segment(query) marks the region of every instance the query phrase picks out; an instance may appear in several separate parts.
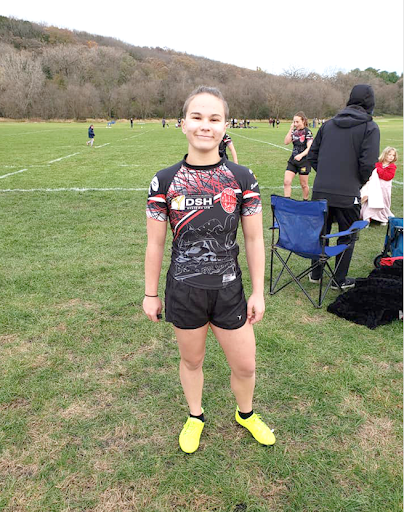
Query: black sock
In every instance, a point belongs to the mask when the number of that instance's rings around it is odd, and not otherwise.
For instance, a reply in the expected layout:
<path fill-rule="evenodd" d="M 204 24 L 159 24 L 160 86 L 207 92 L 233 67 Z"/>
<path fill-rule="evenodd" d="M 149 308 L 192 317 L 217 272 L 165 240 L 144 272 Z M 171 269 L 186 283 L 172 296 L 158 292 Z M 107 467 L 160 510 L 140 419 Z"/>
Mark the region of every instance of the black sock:
<path fill-rule="evenodd" d="M 243 413 L 239 411 L 239 415 L 242 419 L 246 420 L 247 419 L 253 415 L 253 410 L 250 411 L 252 412 L 244 413 Z"/>
<path fill-rule="evenodd" d="M 200 421 L 205 422 L 204 413 L 200 414 L 202 415 L 194 415 L 190 414 L 190 417 L 199 419 Z"/>

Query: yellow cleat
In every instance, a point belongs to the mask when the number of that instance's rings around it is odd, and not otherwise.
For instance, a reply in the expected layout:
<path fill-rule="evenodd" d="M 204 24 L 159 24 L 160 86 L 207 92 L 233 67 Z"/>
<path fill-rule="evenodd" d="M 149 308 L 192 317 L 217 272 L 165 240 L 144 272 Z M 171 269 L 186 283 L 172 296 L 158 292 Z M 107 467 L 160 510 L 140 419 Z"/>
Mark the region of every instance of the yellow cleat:
<path fill-rule="evenodd" d="M 200 437 L 204 427 L 204 422 L 198 419 L 193 417 L 189 417 L 182 430 L 179 437 L 179 444 L 181 449 L 186 453 L 193 453 L 198 449 L 200 441 Z"/>
<path fill-rule="evenodd" d="M 235 418 L 238 423 L 250 431 L 254 438 L 260 443 L 264 445 L 273 445 L 276 440 L 274 435 L 270 428 L 261 420 L 259 415 L 255 413 L 247 419 L 242 419 L 239 413 L 239 408 L 237 407 L 235 415 Z"/>

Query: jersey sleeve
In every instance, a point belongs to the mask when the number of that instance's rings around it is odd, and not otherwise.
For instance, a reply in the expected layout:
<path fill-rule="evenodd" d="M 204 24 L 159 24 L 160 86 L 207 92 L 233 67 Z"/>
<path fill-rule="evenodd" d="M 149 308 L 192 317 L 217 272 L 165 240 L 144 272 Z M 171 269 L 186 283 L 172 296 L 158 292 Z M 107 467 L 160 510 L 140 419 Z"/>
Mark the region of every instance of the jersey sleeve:
<path fill-rule="evenodd" d="M 307 129 L 306 136 L 306 141 L 313 140 L 313 135 L 310 129 Z"/>
<path fill-rule="evenodd" d="M 227 146 L 231 144 L 232 142 L 232 140 L 230 136 L 226 133 L 223 138 L 223 141 L 226 145 Z"/>
<path fill-rule="evenodd" d="M 249 168 L 242 183 L 242 198 L 241 215 L 244 216 L 254 215 L 262 212 L 262 204 L 261 200 L 259 187 L 258 182 L 253 172 Z"/>
<path fill-rule="evenodd" d="M 150 185 L 149 190 L 146 209 L 146 213 L 147 217 L 155 220 L 164 222 L 168 220 L 168 209 L 166 197 L 166 192 L 159 177 L 157 173 L 153 178 Z"/>

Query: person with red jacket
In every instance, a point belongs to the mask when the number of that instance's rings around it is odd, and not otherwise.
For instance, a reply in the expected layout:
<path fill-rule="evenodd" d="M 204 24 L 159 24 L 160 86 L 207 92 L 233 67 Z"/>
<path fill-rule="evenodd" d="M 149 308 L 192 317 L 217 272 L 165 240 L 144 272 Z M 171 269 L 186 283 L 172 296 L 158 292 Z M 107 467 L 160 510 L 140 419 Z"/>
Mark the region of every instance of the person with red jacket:
<path fill-rule="evenodd" d="M 368 201 L 364 202 L 361 209 L 361 218 L 368 221 L 372 220 L 380 222 L 382 226 L 386 226 L 388 222 L 388 218 L 394 216 L 390 209 L 391 205 L 391 199 L 392 181 L 396 172 L 397 151 L 395 148 L 388 146 L 382 152 L 375 166 L 379 179 L 380 186 L 383 198 L 384 208 L 371 208 Z"/>

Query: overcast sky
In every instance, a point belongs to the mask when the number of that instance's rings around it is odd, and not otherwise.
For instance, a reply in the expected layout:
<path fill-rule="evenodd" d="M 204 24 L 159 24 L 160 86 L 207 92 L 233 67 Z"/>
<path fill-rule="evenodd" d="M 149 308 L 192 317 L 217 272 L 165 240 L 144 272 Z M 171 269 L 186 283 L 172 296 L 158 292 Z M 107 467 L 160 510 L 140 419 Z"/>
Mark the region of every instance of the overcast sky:
<path fill-rule="evenodd" d="M 340 70 L 345 72 L 355 68 L 364 69 L 368 67 L 403 73 L 403 0 L 289 0 L 284 1 L 258 0 L 221 2 L 210 0 L 195 3 L 191 0 L 131 0 L 108 0 L 69 0 L 62 2 L 51 0 L 19 0 L 14 2 L 1 2 L 0 15 L 101 35 L 114 37 L 133 45 L 154 47 L 158 46 L 252 69 L 260 68 L 270 73 L 279 74 L 291 68 L 327 74 Z"/>

